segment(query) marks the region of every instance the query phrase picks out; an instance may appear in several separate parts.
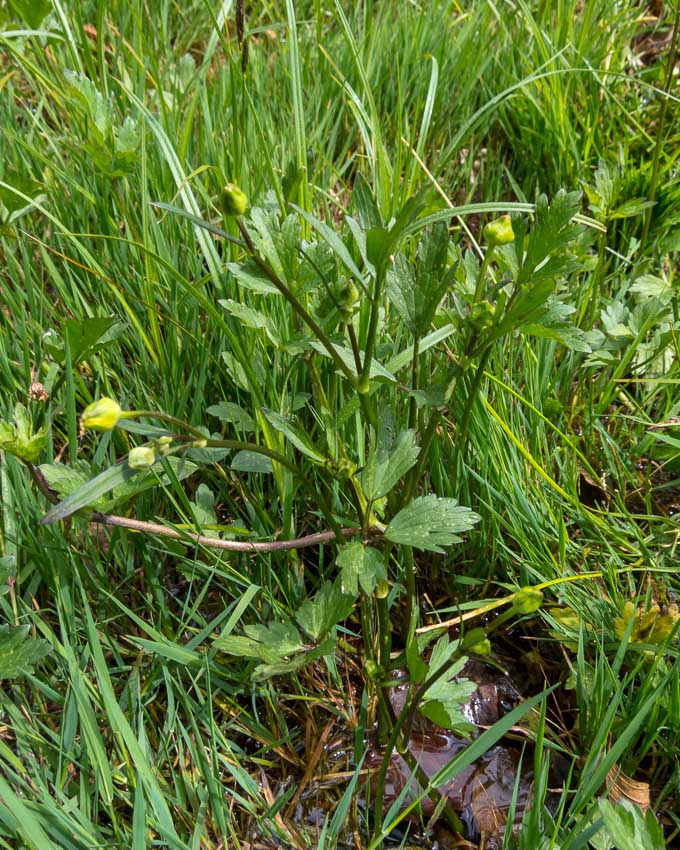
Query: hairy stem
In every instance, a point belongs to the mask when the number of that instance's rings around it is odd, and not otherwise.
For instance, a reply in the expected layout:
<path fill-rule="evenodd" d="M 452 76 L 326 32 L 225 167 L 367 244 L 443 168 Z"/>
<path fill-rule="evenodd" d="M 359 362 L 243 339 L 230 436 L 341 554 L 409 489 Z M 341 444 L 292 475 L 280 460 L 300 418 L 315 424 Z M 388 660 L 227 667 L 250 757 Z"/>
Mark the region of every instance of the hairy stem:
<path fill-rule="evenodd" d="M 327 335 L 306 309 L 274 271 L 259 255 L 247 229 L 243 221 L 239 218 L 237 224 L 253 259 L 268 278 L 284 297 L 296 313 L 311 329 L 327 351 L 337 367 L 354 386 L 357 380 L 337 352 Z"/>
<path fill-rule="evenodd" d="M 223 540 L 205 536 L 189 531 L 182 531 L 160 524 L 136 520 L 131 518 L 95 512 L 90 517 L 91 522 L 104 526 L 124 528 L 142 533 L 157 535 L 179 540 L 189 540 L 207 547 L 223 550 L 250 553 L 263 553 L 305 548 L 336 542 L 338 536 L 335 531 L 329 530 L 307 535 L 296 539 L 279 541 L 245 541 Z M 344 538 L 355 536 L 361 533 L 361 528 L 340 528 L 340 535 Z"/>
<path fill-rule="evenodd" d="M 491 346 L 487 346 L 483 351 L 479 361 L 471 387 L 467 397 L 466 404 L 456 438 L 456 465 L 464 447 L 471 414 L 483 377 L 485 368 L 491 351 Z"/>

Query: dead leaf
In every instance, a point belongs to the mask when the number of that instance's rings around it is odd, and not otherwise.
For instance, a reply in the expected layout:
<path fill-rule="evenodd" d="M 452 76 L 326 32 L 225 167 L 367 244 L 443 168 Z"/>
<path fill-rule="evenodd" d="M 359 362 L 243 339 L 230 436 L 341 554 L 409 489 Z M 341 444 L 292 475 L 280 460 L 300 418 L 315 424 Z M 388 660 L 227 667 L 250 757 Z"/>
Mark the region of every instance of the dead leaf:
<path fill-rule="evenodd" d="M 618 766 L 614 766 L 608 773 L 606 783 L 609 794 L 609 798 L 614 804 L 622 800 L 627 800 L 639 807 L 644 815 L 650 809 L 650 787 L 648 783 L 644 782 L 639 782 L 626 775 Z"/>

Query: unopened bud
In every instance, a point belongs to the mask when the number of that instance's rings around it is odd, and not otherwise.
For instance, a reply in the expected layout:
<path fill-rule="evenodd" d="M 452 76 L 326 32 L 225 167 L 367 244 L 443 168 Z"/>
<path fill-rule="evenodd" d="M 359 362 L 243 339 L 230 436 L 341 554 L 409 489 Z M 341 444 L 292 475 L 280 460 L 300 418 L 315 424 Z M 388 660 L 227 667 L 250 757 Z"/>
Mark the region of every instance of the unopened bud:
<path fill-rule="evenodd" d="M 470 321 L 472 325 L 477 332 L 481 332 L 491 327 L 494 321 L 494 308 L 486 299 L 485 301 L 477 302 L 472 305 L 470 316 Z"/>
<path fill-rule="evenodd" d="M 352 316 L 359 301 L 360 293 L 354 282 L 349 282 L 343 286 L 339 293 L 339 297 L 338 301 L 341 312 L 348 317 Z"/>
<path fill-rule="evenodd" d="M 384 579 L 378 579 L 374 592 L 376 599 L 382 599 L 386 598 L 389 594 L 389 583 Z"/>
<path fill-rule="evenodd" d="M 140 470 L 150 468 L 156 461 L 156 450 L 150 446 L 139 446 L 131 449 L 128 455 L 128 465 L 131 469 Z"/>
<path fill-rule="evenodd" d="M 156 440 L 155 444 L 159 455 L 165 457 L 170 451 L 172 443 L 172 437 L 168 436 L 162 436 Z"/>
<path fill-rule="evenodd" d="M 235 184 L 231 183 L 227 183 L 222 190 L 220 198 L 222 212 L 226 216 L 239 216 L 243 214 L 247 208 L 248 200 L 244 192 Z"/>
<path fill-rule="evenodd" d="M 469 652 L 481 656 L 486 656 L 490 655 L 491 651 L 491 645 L 489 640 L 490 639 L 486 638 L 469 647 Z"/>
<path fill-rule="evenodd" d="M 378 681 L 382 676 L 382 670 L 379 664 L 374 659 L 366 659 L 364 666 L 364 670 L 367 678 L 372 681 Z"/>
<path fill-rule="evenodd" d="M 513 242 L 515 238 L 510 215 L 507 214 L 488 223 L 484 228 L 484 238 L 489 247 L 494 246 L 507 244 Z"/>
<path fill-rule="evenodd" d="M 355 463 L 346 458 L 341 458 L 335 465 L 335 475 L 338 480 L 346 480 L 355 474 L 357 467 Z"/>
<path fill-rule="evenodd" d="M 81 416 L 81 423 L 83 428 L 97 430 L 105 431 L 113 429 L 117 424 L 122 414 L 122 410 L 118 403 L 108 397 L 103 397 L 89 405 L 83 412 Z"/>

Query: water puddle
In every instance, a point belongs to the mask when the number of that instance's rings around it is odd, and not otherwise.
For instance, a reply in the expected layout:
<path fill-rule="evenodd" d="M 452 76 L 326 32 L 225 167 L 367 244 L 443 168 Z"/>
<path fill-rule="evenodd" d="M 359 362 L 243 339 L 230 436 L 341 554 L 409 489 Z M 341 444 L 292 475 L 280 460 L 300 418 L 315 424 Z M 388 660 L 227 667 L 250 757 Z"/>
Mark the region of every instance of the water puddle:
<path fill-rule="evenodd" d="M 531 802 L 533 757 L 527 751 L 522 759 L 522 745 L 501 742 L 489 750 L 478 760 L 438 789 L 460 817 L 468 832 L 468 839 L 480 842 L 488 850 L 500 847 L 513 800 L 515 805 L 512 825 L 519 825 L 525 809 Z M 470 660 L 461 675 L 477 683 L 477 689 L 462 708 L 467 719 L 476 726 L 479 734 L 513 708 L 522 697 L 510 676 L 479 661 Z M 419 715 L 409 738 L 409 750 L 427 776 L 431 778 L 469 745 L 469 740 L 462 738 Z M 403 758 L 395 751 L 390 761 L 385 789 L 384 810 L 388 809 L 408 785 L 405 806 L 422 790 Z M 404 684 L 390 689 L 390 700 L 397 715 L 403 709 L 408 693 L 408 686 Z M 371 770 L 373 783 L 382 762 L 382 753 L 372 749 L 365 764 Z M 422 813 L 428 818 L 434 813 L 435 805 L 427 796 L 421 803 Z"/>

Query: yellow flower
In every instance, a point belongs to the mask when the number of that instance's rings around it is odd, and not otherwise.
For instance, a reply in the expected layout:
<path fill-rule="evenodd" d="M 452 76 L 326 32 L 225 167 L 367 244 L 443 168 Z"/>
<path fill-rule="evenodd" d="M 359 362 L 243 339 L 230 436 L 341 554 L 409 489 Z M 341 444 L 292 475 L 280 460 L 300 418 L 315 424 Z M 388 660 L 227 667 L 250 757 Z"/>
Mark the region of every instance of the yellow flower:
<path fill-rule="evenodd" d="M 81 423 L 83 428 L 105 431 L 113 429 L 117 424 L 122 414 L 122 410 L 118 403 L 108 397 L 103 397 L 89 405 L 83 412 L 81 418 Z"/>

